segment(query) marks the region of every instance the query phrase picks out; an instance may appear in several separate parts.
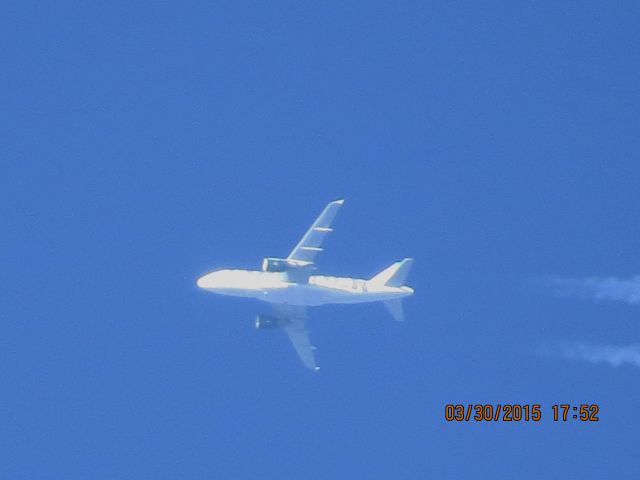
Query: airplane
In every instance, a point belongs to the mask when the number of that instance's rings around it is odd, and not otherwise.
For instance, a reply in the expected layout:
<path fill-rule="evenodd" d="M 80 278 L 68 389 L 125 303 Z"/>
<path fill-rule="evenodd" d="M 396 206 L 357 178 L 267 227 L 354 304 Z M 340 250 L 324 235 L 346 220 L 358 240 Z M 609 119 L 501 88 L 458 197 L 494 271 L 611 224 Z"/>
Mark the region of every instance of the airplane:
<path fill-rule="evenodd" d="M 396 321 L 404 321 L 401 299 L 414 294 L 414 289 L 404 284 L 413 261 L 410 257 L 396 262 L 369 279 L 316 275 L 315 256 L 323 250 L 321 246 L 326 236 L 333 231 L 331 225 L 344 200 L 340 199 L 329 203 L 286 258 L 265 257 L 260 270 L 228 269 L 216 270 L 197 279 L 197 287 L 218 294 L 257 299 L 271 304 L 275 315 L 260 314 L 256 317 L 255 328 L 283 327 L 304 366 L 312 370 L 318 371 L 314 353 L 315 348 L 311 345 L 305 323 L 308 317 L 306 307 L 328 304 L 349 304 L 382 301 Z"/>

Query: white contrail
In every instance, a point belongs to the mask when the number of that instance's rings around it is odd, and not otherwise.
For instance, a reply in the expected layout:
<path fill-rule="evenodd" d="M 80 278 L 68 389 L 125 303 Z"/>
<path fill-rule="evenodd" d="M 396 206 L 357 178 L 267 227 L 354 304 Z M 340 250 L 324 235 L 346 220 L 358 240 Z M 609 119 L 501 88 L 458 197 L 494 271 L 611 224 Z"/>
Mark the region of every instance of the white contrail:
<path fill-rule="evenodd" d="M 580 279 L 564 278 L 552 278 L 551 281 L 555 288 L 556 294 L 563 296 L 575 296 L 585 298 L 591 298 L 597 300 L 608 300 L 624 302 L 631 304 L 640 304 L 640 276 L 637 275 L 628 280 L 612 277 L 592 277 Z"/>
<path fill-rule="evenodd" d="M 568 359 L 583 360 L 593 363 L 605 363 L 616 368 L 624 364 L 629 364 L 633 366 L 640 367 L 640 344 L 633 344 L 626 346 L 604 345 L 572 344 L 570 345 L 563 345 L 560 349 L 560 354 Z"/>

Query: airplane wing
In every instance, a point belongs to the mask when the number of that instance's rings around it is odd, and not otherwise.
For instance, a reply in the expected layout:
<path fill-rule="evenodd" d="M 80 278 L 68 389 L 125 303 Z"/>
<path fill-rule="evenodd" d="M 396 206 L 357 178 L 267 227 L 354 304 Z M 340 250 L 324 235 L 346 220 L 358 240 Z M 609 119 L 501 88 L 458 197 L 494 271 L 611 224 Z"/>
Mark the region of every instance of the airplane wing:
<path fill-rule="evenodd" d="M 275 304 L 273 307 L 277 315 L 286 321 L 284 329 L 299 357 L 305 367 L 316 371 L 320 368 L 316 365 L 314 353 L 316 348 L 310 343 L 308 330 L 306 328 L 306 323 L 307 315 L 305 306 L 279 305 Z"/>
<path fill-rule="evenodd" d="M 291 260 L 313 263 L 313 260 L 316 254 L 323 250 L 321 246 L 326 235 L 332 231 L 331 224 L 344 200 L 340 199 L 329 203 L 315 221 L 299 242 L 291 252 L 287 258 Z"/>

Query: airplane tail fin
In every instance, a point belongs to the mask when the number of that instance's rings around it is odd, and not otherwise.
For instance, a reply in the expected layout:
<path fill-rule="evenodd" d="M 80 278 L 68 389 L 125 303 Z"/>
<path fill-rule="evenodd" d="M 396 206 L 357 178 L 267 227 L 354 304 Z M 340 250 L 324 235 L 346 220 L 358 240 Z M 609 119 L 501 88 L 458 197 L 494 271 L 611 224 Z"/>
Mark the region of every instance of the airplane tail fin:
<path fill-rule="evenodd" d="M 413 262 L 413 258 L 406 258 L 403 260 L 393 264 L 373 277 L 368 281 L 373 284 L 380 285 L 384 285 L 392 287 L 400 287 L 404 285 L 410 269 Z"/>

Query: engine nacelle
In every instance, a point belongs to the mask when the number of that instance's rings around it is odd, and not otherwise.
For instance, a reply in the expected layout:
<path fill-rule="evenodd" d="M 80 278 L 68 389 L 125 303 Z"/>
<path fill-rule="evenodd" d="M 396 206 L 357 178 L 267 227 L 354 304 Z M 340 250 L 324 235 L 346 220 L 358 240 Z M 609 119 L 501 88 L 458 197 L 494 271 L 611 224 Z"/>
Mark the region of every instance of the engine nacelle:
<path fill-rule="evenodd" d="M 255 328 L 277 328 L 285 325 L 289 322 L 284 319 L 269 315 L 261 314 L 257 314 L 255 322 Z"/>
<path fill-rule="evenodd" d="M 283 274 L 283 278 L 290 282 L 303 283 L 307 282 L 309 277 L 315 268 L 313 263 L 304 261 L 278 258 L 267 257 L 263 259 L 262 266 L 262 272 L 278 272 Z"/>
<path fill-rule="evenodd" d="M 286 259 L 268 257 L 263 259 L 262 266 L 262 271 L 267 272 L 284 272 L 296 267 L 292 262 Z"/>

